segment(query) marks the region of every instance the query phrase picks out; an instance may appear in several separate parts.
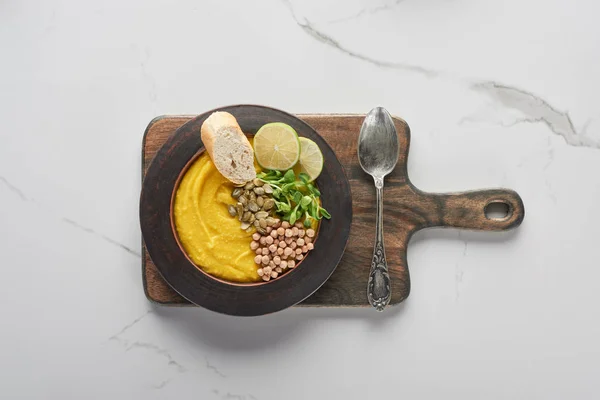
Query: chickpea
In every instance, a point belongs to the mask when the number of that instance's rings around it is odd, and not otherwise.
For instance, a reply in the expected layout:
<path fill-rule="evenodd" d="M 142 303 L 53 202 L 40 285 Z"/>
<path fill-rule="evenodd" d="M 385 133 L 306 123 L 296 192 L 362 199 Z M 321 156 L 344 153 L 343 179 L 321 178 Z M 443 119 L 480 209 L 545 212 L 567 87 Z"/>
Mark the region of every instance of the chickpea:
<path fill-rule="evenodd" d="M 279 246 L 281 248 L 285 248 L 287 245 L 285 241 L 280 241 Z"/>
<path fill-rule="evenodd" d="M 300 261 L 304 258 L 303 254 L 299 254 L 296 256 L 296 260 Z"/>
<path fill-rule="evenodd" d="M 263 249 L 259 248 L 257 249 L 256 249 L 255 253 L 258 255 L 262 255 L 262 250 Z"/>
<path fill-rule="evenodd" d="M 263 270 L 264 274 L 269 275 L 271 274 L 272 270 L 272 268 L 268 266 L 266 267 L 264 267 Z"/>
<path fill-rule="evenodd" d="M 273 245 L 274 243 L 277 247 L 280 241 L 279 239 L 275 239 L 273 243 Z"/>
<path fill-rule="evenodd" d="M 268 249 L 269 249 L 270 254 L 271 253 L 275 253 L 276 252 L 278 247 L 274 244 L 271 244 Z"/>
<path fill-rule="evenodd" d="M 260 265 L 262 261 L 262 257 L 261 255 L 257 255 L 254 260 L 256 264 Z"/>
<path fill-rule="evenodd" d="M 312 243 L 312 238 L 307 236 L 303 239 L 305 239 L 305 243 Z"/>
<path fill-rule="evenodd" d="M 283 221 L 281 226 L 285 229 L 288 229 L 290 226 L 289 222 L 287 221 Z"/>
<path fill-rule="evenodd" d="M 295 252 L 298 256 L 299 255 L 302 254 L 302 250 L 301 248 L 297 248 Z"/>
<path fill-rule="evenodd" d="M 265 239 L 265 241 L 267 245 L 271 245 L 274 241 L 274 240 L 271 236 L 267 236 Z"/>
<path fill-rule="evenodd" d="M 275 279 L 276 278 L 278 277 L 278 272 L 274 271 L 272 271 L 271 274 L 271 278 Z"/>
<path fill-rule="evenodd" d="M 293 251 L 290 247 L 284 249 L 284 256 L 286 257 L 290 256 L 293 252 Z"/>
<path fill-rule="evenodd" d="M 295 266 L 295 262 L 294 260 L 290 260 L 287 262 L 288 268 L 294 268 Z"/>
<path fill-rule="evenodd" d="M 285 229 L 281 227 L 277 229 L 277 235 L 282 236 L 285 234 Z"/>
<path fill-rule="evenodd" d="M 293 236 L 297 237 L 299 233 L 299 230 L 297 226 L 294 226 L 292 229 L 292 236 Z"/>
<path fill-rule="evenodd" d="M 302 251 L 303 253 L 307 253 L 308 251 L 308 247 L 309 246 L 306 245 L 302 246 Z"/>
<path fill-rule="evenodd" d="M 260 237 L 259 241 L 260 245 L 264 246 L 266 243 L 266 238 L 264 237 Z"/>
<path fill-rule="evenodd" d="M 296 249 L 297 245 L 297 243 L 293 241 L 292 241 L 289 246 L 292 250 Z"/>
<path fill-rule="evenodd" d="M 288 238 L 292 237 L 293 233 L 292 234 L 292 229 L 286 229 L 285 232 L 285 237 Z"/>
<path fill-rule="evenodd" d="M 256 241 L 252 241 L 250 245 L 251 250 L 255 251 L 259 247 L 259 243 Z"/>
<path fill-rule="evenodd" d="M 298 241 L 297 242 L 298 246 L 304 246 L 305 244 L 305 243 L 304 239 L 300 238 L 296 240 Z"/>
<path fill-rule="evenodd" d="M 269 249 L 265 247 L 261 249 L 263 250 L 261 251 L 263 256 L 265 256 L 269 254 Z"/>
<path fill-rule="evenodd" d="M 315 235 L 315 231 L 312 229 L 308 229 L 306 232 L 306 236 L 310 237 L 308 238 L 313 238 Z"/>
<path fill-rule="evenodd" d="M 274 264 L 276 265 L 280 265 L 281 261 L 281 258 L 279 256 L 275 256 L 273 259 Z"/>
<path fill-rule="evenodd" d="M 268 265 L 270 260 L 270 257 L 266 255 L 263 255 L 261 260 L 263 265 Z"/>
<path fill-rule="evenodd" d="M 271 267 L 273 269 L 276 267 L 273 261 L 271 260 L 269 263 L 269 267 Z"/>
<path fill-rule="evenodd" d="M 305 230 L 303 229 L 299 229 L 298 237 L 299 236 L 301 238 L 303 238 L 305 235 Z"/>
<path fill-rule="evenodd" d="M 279 236 L 278 235 L 278 240 L 280 240 L 281 241 L 285 239 L 285 236 L 283 235 Z"/>
<path fill-rule="evenodd" d="M 267 234 L 270 234 L 272 231 L 272 227 L 268 226 L 266 229 Z"/>
<path fill-rule="evenodd" d="M 270 275 L 264 274 L 262 277 L 263 281 L 269 281 L 270 279 Z"/>
<path fill-rule="evenodd" d="M 281 256 L 282 254 L 283 256 L 284 250 L 284 249 L 280 247 L 277 250 L 277 254 Z"/>
<path fill-rule="evenodd" d="M 273 230 L 270 232 L 270 236 L 274 239 L 276 239 L 278 236 L 278 232 L 277 230 Z"/>
<path fill-rule="evenodd" d="M 275 273 L 276 272 L 279 274 L 281 274 L 283 271 L 281 267 L 276 267 L 275 269 Z"/>
<path fill-rule="evenodd" d="M 264 272 L 262 268 L 260 268 L 257 270 L 257 274 L 262 277 L 264 274 Z"/>
<path fill-rule="evenodd" d="M 314 245 L 313 243 L 309 243 L 305 246 L 307 246 L 308 250 L 312 250 L 314 249 Z"/>
<path fill-rule="evenodd" d="M 287 269 L 288 267 L 288 262 L 284 260 L 285 261 L 281 261 L 280 266 L 282 269 L 283 270 Z"/>
<path fill-rule="evenodd" d="M 260 239 L 261 235 L 257 232 L 255 232 L 252 236 L 252 237 L 254 241 L 258 241 Z"/>

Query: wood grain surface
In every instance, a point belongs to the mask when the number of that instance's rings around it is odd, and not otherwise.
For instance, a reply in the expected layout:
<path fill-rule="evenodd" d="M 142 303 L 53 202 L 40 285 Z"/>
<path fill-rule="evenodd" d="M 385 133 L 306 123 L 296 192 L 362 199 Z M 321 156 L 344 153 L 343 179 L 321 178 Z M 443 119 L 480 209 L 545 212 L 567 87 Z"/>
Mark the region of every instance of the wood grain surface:
<path fill-rule="evenodd" d="M 384 229 L 386 252 L 392 284 L 392 298 L 390 304 L 398 304 L 408 297 L 410 290 L 410 280 L 406 257 L 406 249 L 411 236 L 418 230 L 429 227 L 450 227 L 476 230 L 501 231 L 518 227 L 524 218 L 524 208 L 522 200 L 516 192 L 506 189 L 492 189 L 460 193 L 438 194 L 423 192 L 413 186 L 407 175 L 407 162 L 410 140 L 410 129 L 404 120 L 394 117 L 400 141 L 400 155 L 397 167 L 386 179 L 384 193 Z M 351 186 L 353 217 L 348 245 L 343 257 L 335 272 L 321 288 L 298 306 L 369 306 L 366 295 L 366 288 L 375 238 L 375 192 L 372 178 L 363 172 L 357 159 L 357 141 L 364 115 L 325 114 L 321 115 L 297 115 L 321 135 L 333 149 L 344 168 Z M 147 126 L 142 145 L 142 179 L 156 152 L 174 131 L 193 117 L 191 116 L 165 116 L 156 118 Z M 142 243 L 142 270 L 145 293 L 149 300 L 166 305 L 191 305 L 163 280 Z M 488 219 L 485 214 L 485 207 L 492 202 L 500 202 L 508 205 L 509 215 L 502 219 Z"/>

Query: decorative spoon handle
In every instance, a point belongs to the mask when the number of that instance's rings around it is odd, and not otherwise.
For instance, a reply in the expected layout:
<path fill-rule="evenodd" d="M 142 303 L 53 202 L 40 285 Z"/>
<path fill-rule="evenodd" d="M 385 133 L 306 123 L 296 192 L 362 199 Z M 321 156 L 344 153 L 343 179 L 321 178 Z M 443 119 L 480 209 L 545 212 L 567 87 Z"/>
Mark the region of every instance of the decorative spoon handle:
<path fill-rule="evenodd" d="M 385 253 L 383 231 L 383 189 L 384 183 L 383 178 L 374 178 L 376 188 L 377 208 L 376 231 L 376 237 L 374 251 L 368 283 L 367 294 L 369 303 L 378 311 L 383 311 L 391 299 L 391 288 L 387 262 L 385 257 Z"/>

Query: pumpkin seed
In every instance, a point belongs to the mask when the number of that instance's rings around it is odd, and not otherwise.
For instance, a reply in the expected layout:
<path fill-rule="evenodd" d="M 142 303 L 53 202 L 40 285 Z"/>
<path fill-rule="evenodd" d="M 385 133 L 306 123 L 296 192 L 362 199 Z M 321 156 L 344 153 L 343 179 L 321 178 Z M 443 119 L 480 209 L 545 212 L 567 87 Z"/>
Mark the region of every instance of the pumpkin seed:
<path fill-rule="evenodd" d="M 276 220 L 275 219 L 271 217 L 267 217 L 266 220 L 267 226 L 273 226 L 276 222 Z"/>
<path fill-rule="evenodd" d="M 243 214 L 243 206 L 239 201 L 236 205 L 236 208 L 238 219 L 241 221 Z"/>
<path fill-rule="evenodd" d="M 263 186 L 264 192 L 268 194 L 272 194 L 273 192 L 273 191 L 272 187 L 268 184 L 264 184 Z"/>
<path fill-rule="evenodd" d="M 242 230 L 246 230 L 250 228 L 251 225 L 247 222 L 242 222 L 241 226 L 240 226 Z"/>
<path fill-rule="evenodd" d="M 253 181 L 253 182 L 256 187 L 260 187 L 264 185 L 264 181 L 263 183 L 260 179 L 256 178 Z"/>
<path fill-rule="evenodd" d="M 248 227 L 245 231 L 249 233 L 250 232 L 252 231 L 252 227 Z"/>
<path fill-rule="evenodd" d="M 270 215 L 265 211 L 260 211 L 256 213 L 255 216 L 258 219 L 264 219 L 268 217 Z"/>
<path fill-rule="evenodd" d="M 264 188 L 260 187 L 255 187 L 254 189 L 254 193 L 257 195 L 264 195 L 265 193 L 265 192 Z"/>
<path fill-rule="evenodd" d="M 260 225 L 259 220 L 256 219 L 253 224 L 254 226 L 258 228 L 259 226 L 260 228 Z"/>
<path fill-rule="evenodd" d="M 240 183 L 242 184 L 234 184 L 234 187 L 238 187 L 241 188 L 245 186 L 245 183 Z"/>
<path fill-rule="evenodd" d="M 243 193 L 243 189 L 239 188 L 235 188 L 232 193 L 232 197 L 235 198 L 239 198 L 242 193 Z"/>
<path fill-rule="evenodd" d="M 256 202 L 260 209 L 261 208 L 262 208 L 264 204 L 264 198 L 262 196 L 258 196 L 260 197 L 257 197 Z"/>
<path fill-rule="evenodd" d="M 257 197 L 255 193 L 254 192 L 250 192 L 249 197 L 248 197 L 250 202 L 255 202 Z"/>
<path fill-rule="evenodd" d="M 267 225 L 267 223 L 265 219 L 264 218 L 260 218 L 262 219 L 259 219 L 259 224 L 261 228 L 266 229 Z"/>
<path fill-rule="evenodd" d="M 248 202 L 247 198 L 243 195 L 240 195 L 238 198 L 238 202 L 242 204 L 242 205 L 246 205 Z"/>
<path fill-rule="evenodd" d="M 273 199 L 268 199 L 264 201 L 263 209 L 266 211 L 268 211 L 272 209 L 274 207 L 275 203 Z"/>
<path fill-rule="evenodd" d="M 254 183 L 250 182 L 249 182 L 244 185 L 244 189 L 249 190 L 253 189 L 255 187 Z"/>
<path fill-rule="evenodd" d="M 263 228 L 259 226 L 259 227 L 256 228 L 257 232 L 258 232 L 263 235 L 266 235 L 267 234 L 266 229 Z"/>
<path fill-rule="evenodd" d="M 251 212 L 255 213 L 260 210 L 256 202 L 251 202 L 249 203 L 248 204 L 248 208 Z"/>
<path fill-rule="evenodd" d="M 253 222 L 254 224 L 255 219 L 256 219 L 254 214 L 251 214 L 250 218 L 248 222 L 252 224 Z"/>
<path fill-rule="evenodd" d="M 247 222 L 249 221 L 252 214 L 251 212 L 247 211 L 243 214 L 242 218 L 242 222 Z"/>
<path fill-rule="evenodd" d="M 237 216 L 237 212 L 236 207 L 235 207 L 232 205 L 228 205 L 228 211 L 230 215 L 230 216 L 234 217 Z"/>

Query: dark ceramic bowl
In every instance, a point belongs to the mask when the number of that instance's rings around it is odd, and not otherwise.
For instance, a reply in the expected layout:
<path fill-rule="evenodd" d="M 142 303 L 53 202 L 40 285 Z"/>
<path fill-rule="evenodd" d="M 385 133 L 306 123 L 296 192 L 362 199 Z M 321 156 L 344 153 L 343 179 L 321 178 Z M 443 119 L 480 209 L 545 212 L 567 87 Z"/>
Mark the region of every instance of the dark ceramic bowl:
<path fill-rule="evenodd" d="M 149 254 L 163 278 L 174 290 L 193 303 L 214 311 L 231 315 L 252 316 L 276 312 L 298 303 L 314 293 L 331 275 L 342 257 L 349 235 L 352 216 L 352 205 L 350 187 L 342 167 L 331 148 L 315 130 L 295 116 L 272 108 L 253 105 L 237 105 L 212 110 L 196 117 L 181 127 L 172 135 L 158 152 L 150 165 L 143 183 L 140 204 L 140 218 L 142 233 Z M 315 183 L 321 188 L 321 199 L 323 206 L 331 212 L 333 218 L 321 222 L 315 247 L 298 266 L 278 279 L 262 283 L 244 284 L 228 282 L 209 275 L 192 263 L 180 245 L 172 220 L 172 199 L 181 177 L 191 163 L 204 149 L 200 136 L 200 128 L 205 119 L 215 111 L 226 111 L 234 115 L 245 134 L 255 134 L 262 125 L 271 122 L 284 122 L 293 127 L 299 134 L 312 140 L 319 145 L 324 157 L 324 168 Z"/>

